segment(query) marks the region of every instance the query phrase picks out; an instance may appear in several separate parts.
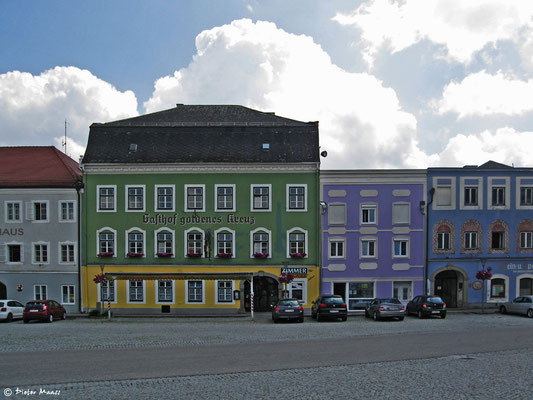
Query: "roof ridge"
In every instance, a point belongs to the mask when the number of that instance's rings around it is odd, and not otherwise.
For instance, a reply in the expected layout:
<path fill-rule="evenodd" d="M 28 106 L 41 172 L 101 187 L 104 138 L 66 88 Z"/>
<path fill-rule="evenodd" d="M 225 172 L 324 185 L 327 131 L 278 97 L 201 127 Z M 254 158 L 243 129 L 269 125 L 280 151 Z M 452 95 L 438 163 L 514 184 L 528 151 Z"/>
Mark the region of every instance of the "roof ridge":
<path fill-rule="evenodd" d="M 76 161 L 69 157 L 54 146 L 50 146 L 53 150 L 55 155 L 65 167 L 71 176 L 77 180 L 79 180 L 79 175 L 75 173 L 74 172 L 71 166 L 67 164 L 65 159 L 63 157 L 67 157 L 74 162 Z"/>

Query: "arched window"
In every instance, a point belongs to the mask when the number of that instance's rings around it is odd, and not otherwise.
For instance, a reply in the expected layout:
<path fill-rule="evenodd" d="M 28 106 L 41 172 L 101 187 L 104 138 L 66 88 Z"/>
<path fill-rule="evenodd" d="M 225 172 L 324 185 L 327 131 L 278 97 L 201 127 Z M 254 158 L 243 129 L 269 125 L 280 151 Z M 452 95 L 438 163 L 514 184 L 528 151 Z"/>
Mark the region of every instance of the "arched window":
<path fill-rule="evenodd" d="M 442 254 L 453 253 L 454 251 L 455 233 L 453 224 L 451 222 L 443 220 L 438 222 L 434 227 L 433 244 L 433 249 L 434 253 L 438 254 Z"/>
<path fill-rule="evenodd" d="M 116 231 L 108 227 L 104 227 L 97 231 L 97 247 L 96 252 L 99 257 L 116 257 Z"/>
<path fill-rule="evenodd" d="M 145 231 L 135 227 L 126 231 L 126 256 L 131 257 L 144 257 L 146 253 L 145 244 Z"/>
<path fill-rule="evenodd" d="M 174 249 L 174 231 L 167 228 L 160 228 L 154 232 L 155 252 L 156 257 L 174 257 L 175 250 Z"/>
<path fill-rule="evenodd" d="M 482 233 L 481 224 L 474 220 L 469 220 L 464 223 L 461 229 L 461 253 L 471 254 L 476 253 L 482 253 Z"/>
<path fill-rule="evenodd" d="M 291 229 L 287 233 L 287 257 L 296 258 L 307 258 L 307 232 L 301 228 L 296 227 Z"/>
<path fill-rule="evenodd" d="M 184 232 L 185 240 L 185 256 L 190 257 L 203 257 L 204 231 L 199 228 L 194 227 L 189 229 Z"/>
<path fill-rule="evenodd" d="M 518 227 L 517 232 L 517 253 L 528 253 L 533 252 L 533 221 L 527 219 L 522 221 L 521 221 Z"/>
<path fill-rule="evenodd" d="M 507 225 L 503 220 L 498 220 L 491 223 L 489 229 L 489 234 L 488 241 L 489 239 L 488 249 L 490 253 L 507 253 L 509 250 L 508 237 L 509 239 L 509 230 Z"/>
<path fill-rule="evenodd" d="M 250 232 L 251 253 L 251 257 L 260 258 L 271 258 L 271 233 L 269 230 L 260 227 Z"/>
<path fill-rule="evenodd" d="M 218 258 L 231 258 L 235 257 L 235 241 L 234 243 L 235 232 L 227 228 L 221 228 L 215 231 L 215 246 Z"/>

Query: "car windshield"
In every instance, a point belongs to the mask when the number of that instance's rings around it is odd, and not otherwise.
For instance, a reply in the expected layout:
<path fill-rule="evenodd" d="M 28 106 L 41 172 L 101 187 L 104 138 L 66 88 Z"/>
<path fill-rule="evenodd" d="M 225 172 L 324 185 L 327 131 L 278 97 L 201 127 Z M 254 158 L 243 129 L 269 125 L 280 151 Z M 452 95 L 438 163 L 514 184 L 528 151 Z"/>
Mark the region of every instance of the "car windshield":
<path fill-rule="evenodd" d="M 322 299 L 323 303 L 328 304 L 340 304 L 344 303 L 344 302 L 342 298 L 331 297 L 327 297 Z"/>
<path fill-rule="evenodd" d="M 279 306 L 298 306 L 299 304 L 297 300 L 283 300 L 279 302 Z"/>
<path fill-rule="evenodd" d="M 401 303 L 398 299 L 394 299 L 390 298 L 391 299 L 382 299 L 381 302 L 383 304 L 401 304 Z"/>
<path fill-rule="evenodd" d="M 43 303 L 37 302 L 29 302 L 25 305 L 28 307 L 39 307 L 43 305 Z"/>
<path fill-rule="evenodd" d="M 428 302 L 439 303 L 443 303 L 443 300 L 439 297 L 428 297 L 427 300 Z"/>

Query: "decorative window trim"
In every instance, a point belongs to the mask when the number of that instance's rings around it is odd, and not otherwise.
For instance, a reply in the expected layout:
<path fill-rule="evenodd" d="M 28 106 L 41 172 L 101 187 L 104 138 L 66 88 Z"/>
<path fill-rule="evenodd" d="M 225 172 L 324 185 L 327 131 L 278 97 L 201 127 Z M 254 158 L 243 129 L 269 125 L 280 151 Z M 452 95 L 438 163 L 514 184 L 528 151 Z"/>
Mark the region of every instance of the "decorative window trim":
<path fill-rule="evenodd" d="M 214 187 L 214 208 L 215 212 L 236 212 L 236 185 L 234 184 L 215 184 Z M 232 189 L 232 205 L 231 209 L 219 209 L 218 206 L 218 188 L 223 188 L 226 187 L 231 187 Z"/>
<path fill-rule="evenodd" d="M 146 231 L 140 228 L 136 227 L 133 227 L 125 231 L 125 246 L 124 257 L 126 258 L 129 251 L 129 237 L 128 237 L 130 233 L 140 233 L 144 236 L 143 237 L 142 257 L 138 257 L 141 258 L 146 258 Z"/>
<path fill-rule="evenodd" d="M 286 184 L 286 212 L 307 212 L 308 210 L 308 185 L 306 184 Z M 304 189 L 304 206 L 302 209 L 298 209 L 290 208 L 290 194 L 289 192 L 291 187 L 303 187 Z"/>
<path fill-rule="evenodd" d="M 24 209 L 24 205 L 22 201 L 7 200 L 5 201 L 4 202 L 4 207 L 5 215 L 4 213 L 5 218 L 4 219 L 5 223 L 22 223 L 23 221 L 24 215 L 23 217 Z M 9 220 L 8 217 L 8 204 L 18 204 L 19 206 L 19 218 L 17 219 Z"/>
<path fill-rule="evenodd" d="M 199 258 L 203 258 L 205 257 L 204 250 L 205 236 L 205 232 L 203 229 L 196 227 L 192 227 L 184 231 L 184 257 L 187 257 L 188 251 L 188 237 L 187 237 L 189 233 L 193 233 L 198 232 L 196 233 L 201 233 L 202 237 L 201 254 Z"/>
<path fill-rule="evenodd" d="M 487 210 L 505 210 L 510 209 L 511 200 L 510 197 L 511 193 L 510 182 L 510 177 L 487 177 L 488 184 L 487 193 Z M 500 205 L 492 206 L 492 191 L 493 187 L 505 187 L 505 205 Z M 494 181 L 497 180 L 505 180 L 505 184 L 495 184 Z"/>
<path fill-rule="evenodd" d="M 445 220 L 441 220 L 436 223 L 433 227 L 433 254 L 453 254 L 455 251 L 455 228 L 452 222 Z M 450 236 L 450 249 L 448 250 L 442 249 L 438 249 L 438 235 L 440 226 L 446 226 L 449 228 Z"/>
<path fill-rule="evenodd" d="M 410 257 L 410 237 L 397 236 L 392 238 L 392 258 L 395 259 L 409 259 Z M 395 252 L 395 242 L 397 242 L 398 241 L 403 241 L 407 242 L 406 250 L 407 254 L 405 255 L 396 255 Z"/>
<path fill-rule="evenodd" d="M 371 259 L 377 259 L 378 257 L 378 238 L 376 237 L 360 237 L 359 242 L 359 258 L 362 259 L 366 260 Z M 374 242 L 374 252 L 375 254 L 371 256 L 369 255 L 363 255 L 363 242 Z"/>
<path fill-rule="evenodd" d="M 22 242 L 12 241 L 10 242 L 5 242 L 4 244 L 5 264 L 8 265 L 20 265 L 24 264 L 24 243 Z M 16 245 L 20 246 L 20 261 L 9 261 L 9 246 L 13 245 L 17 246 Z"/>
<path fill-rule="evenodd" d="M 501 254 L 509 252 L 509 245 L 510 237 L 509 226 L 505 221 L 501 220 L 496 220 L 490 223 L 488 234 L 488 253 L 495 254 Z M 503 230 L 504 236 L 504 248 L 500 249 L 492 249 L 492 234 L 495 230 L 494 229 L 496 225 L 500 225 L 505 229 Z M 496 232 L 501 232 L 500 230 Z"/>
<path fill-rule="evenodd" d="M 532 187 L 533 189 L 533 184 L 530 184 L 522 183 L 522 181 L 527 180 L 531 181 L 533 177 L 517 177 L 516 180 L 516 190 L 515 195 L 516 199 L 515 204 L 517 210 L 533 210 L 533 205 L 522 205 L 520 204 L 521 196 L 521 189 L 523 188 L 527 188 Z"/>
<path fill-rule="evenodd" d="M 476 176 L 464 176 L 460 178 L 460 194 L 459 192 L 460 198 L 459 209 L 464 210 L 483 210 L 483 201 L 484 197 L 483 196 L 484 192 L 483 183 L 483 178 Z M 465 189 L 468 187 L 477 187 L 477 205 L 465 205 Z M 477 184 L 467 184 L 466 181 L 469 180 L 477 180 Z"/>
<path fill-rule="evenodd" d="M 272 185 L 270 184 L 251 184 L 250 187 L 250 212 L 271 212 L 272 210 Z M 269 202 L 268 209 L 256 209 L 254 208 L 254 204 L 253 189 L 257 187 L 268 187 L 269 189 Z"/>
<path fill-rule="evenodd" d="M 176 299 L 175 294 L 175 280 L 171 279 L 162 279 L 160 280 L 155 280 L 155 302 L 156 304 L 167 305 L 171 305 L 175 304 Z M 165 301 L 160 301 L 159 298 L 159 281 L 171 281 L 172 300 L 171 302 Z"/>
<path fill-rule="evenodd" d="M 254 258 L 254 248 L 253 236 L 255 233 L 262 232 L 268 234 L 268 257 L 266 258 L 272 258 L 272 235 L 271 231 L 263 227 L 259 227 L 249 232 L 251 233 L 250 234 L 250 258 Z"/>
<path fill-rule="evenodd" d="M 71 284 L 72 285 L 61 285 L 61 303 L 59 304 L 66 305 L 75 305 L 76 303 L 76 286 Z M 63 288 L 65 287 L 71 287 L 73 288 L 74 302 L 63 302 Z"/>
<path fill-rule="evenodd" d="M 485 283 L 487 283 L 486 298 L 486 303 L 503 303 L 509 301 L 509 293 L 510 289 L 509 282 L 509 276 L 502 274 L 493 274 L 492 278 Z M 491 297 L 492 289 L 492 279 L 503 279 L 505 286 L 505 296 L 501 298 L 497 298 Z"/>
<path fill-rule="evenodd" d="M 524 232 L 533 232 L 533 221 L 529 219 L 525 219 L 520 221 L 517 228 L 516 235 L 516 249 L 517 253 L 532 253 L 533 249 L 531 248 L 522 248 L 521 245 L 521 234 Z"/>
<path fill-rule="evenodd" d="M 113 213 L 117 212 L 117 185 L 97 185 L 96 188 L 96 212 L 101 213 Z M 113 188 L 114 192 L 113 201 L 113 209 L 100 209 L 100 189 L 103 188 Z"/>
<path fill-rule="evenodd" d="M 184 185 L 184 212 L 205 212 L 206 197 L 205 184 L 188 184 Z M 200 209 L 189 209 L 188 206 L 188 188 L 202 188 L 202 208 Z"/>
<path fill-rule="evenodd" d="M 59 242 L 58 245 L 58 264 L 65 265 L 77 265 L 77 243 L 75 242 L 69 241 L 65 241 L 63 242 Z M 72 245 L 74 249 L 73 261 L 71 262 L 66 262 L 62 261 L 62 246 L 64 245 Z"/>
<path fill-rule="evenodd" d="M 72 200 L 59 200 L 58 203 L 58 222 L 61 223 L 76 223 L 77 221 L 77 206 L 76 201 Z M 65 203 L 72 203 L 73 205 L 73 219 L 63 219 L 62 216 L 62 204 Z"/>
<path fill-rule="evenodd" d="M 50 264 L 51 254 L 50 250 L 51 250 L 50 246 L 50 242 L 38 241 L 36 242 L 32 242 L 31 247 L 32 255 L 31 264 L 34 265 L 48 265 Z M 35 245 L 43 246 L 46 246 L 47 250 L 47 261 L 45 262 L 37 262 L 36 259 Z"/>
<path fill-rule="evenodd" d="M 526 274 L 521 274 L 516 276 L 515 281 L 515 295 L 511 298 L 515 298 L 521 296 L 520 291 L 520 283 L 521 279 L 533 279 L 533 273 L 524 273 Z"/>
<path fill-rule="evenodd" d="M 154 185 L 154 211 L 157 212 L 175 212 L 176 195 L 175 186 L 174 184 L 156 184 L 158 185 Z M 172 190 L 172 208 L 170 209 L 159 209 L 158 194 L 158 189 L 160 188 L 171 188 Z"/>
<path fill-rule="evenodd" d="M 114 291 L 114 300 L 109 303 L 113 304 L 117 304 L 117 297 L 118 299 L 117 290 L 117 281 L 115 280 L 112 280 L 107 282 L 112 283 Z M 102 291 L 101 284 L 102 283 L 98 283 L 97 286 L 97 292 L 98 290 L 97 296 L 98 302 L 104 303 L 107 304 L 107 299 L 102 299 L 101 296 Z M 129 298 L 129 283 L 128 285 L 128 300 Z"/>
<path fill-rule="evenodd" d="M 185 304 L 189 304 L 193 305 L 196 304 L 200 305 L 201 304 L 205 304 L 205 297 L 206 287 L 205 282 L 204 280 L 196 279 L 193 279 L 189 280 L 185 280 Z M 189 301 L 189 287 L 188 285 L 189 281 L 200 281 L 202 284 L 202 301 L 200 302 L 193 302 Z"/>
<path fill-rule="evenodd" d="M 483 243 L 482 226 L 478 221 L 474 220 L 469 220 L 464 222 L 461 228 L 460 237 L 460 246 L 459 246 L 461 254 L 478 254 L 483 252 Z M 477 248 L 475 249 L 465 249 L 464 242 L 466 232 L 477 232 L 478 239 Z"/>
<path fill-rule="evenodd" d="M 142 184 L 132 184 L 130 185 L 125 185 L 125 212 L 130 213 L 136 213 L 145 212 L 146 208 L 146 185 Z M 142 188 L 142 209 L 129 209 L 129 193 L 128 193 L 130 188 Z"/>
<path fill-rule="evenodd" d="M 359 209 L 359 218 L 360 225 L 365 226 L 373 226 L 378 224 L 378 204 L 376 203 L 361 203 Z M 374 222 L 363 222 L 363 210 L 366 209 L 374 209 Z"/>
<path fill-rule="evenodd" d="M 342 237 L 329 237 L 328 240 L 328 248 L 327 253 L 328 255 L 328 259 L 332 259 L 337 260 L 342 259 L 346 259 L 347 255 L 346 240 L 346 238 Z M 341 256 L 332 256 L 331 253 L 331 244 L 333 243 L 342 243 L 343 245 L 343 255 Z"/>
<path fill-rule="evenodd" d="M 303 233 L 304 235 L 304 251 L 306 255 L 303 258 L 307 259 L 309 254 L 308 249 L 308 231 L 302 228 L 298 227 L 293 227 L 295 228 L 292 228 L 286 232 L 286 258 L 291 258 L 290 253 L 290 234 L 293 233 Z M 271 246 L 270 243 L 270 239 L 269 242 L 269 247 Z M 270 256 L 270 251 L 269 254 Z"/>
<path fill-rule="evenodd" d="M 235 281 L 233 280 L 226 279 L 222 279 L 220 280 L 215 280 L 215 304 L 226 305 L 234 305 L 235 303 L 234 296 L 233 298 L 233 293 L 235 289 Z M 231 292 L 231 301 L 219 301 L 218 292 L 219 288 L 218 287 L 219 282 L 229 282 L 227 281 L 231 281 L 232 285 Z"/>
<path fill-rule="evenodd" d="M 146 304 L 146 282 L 145 280 L 141 280 L 134 279 L 132 280 L 127 280 L 126 292 L 127 304 Z M 131 301 L 130 298 L 130 282 L 132 281 L 140 281 L 142 282 L 143 300 L 141 301 Z M 115 288 L 115 299 L 118 297 Z"/>
<path fill-rule="evenodd" d="M 226 227 L 222 227 L 215 231 L 214 232 L 214 252 L 211 252 L 218 254 L 218 234 L 221 233 L 227 232 L 232 234 L 232 254 L 230 258 L 234 258 L 236 257 L 235 250 L 235 239 L 236 237 L 235 230 Z"/>
<path fill-rule="evenodd" d="M 289 297 L 293 299 L 293 295 L 292 291 L 293 289 L 292 284 L 295 283 L 302 283 L 302 297 L 303 303 L 301 304 L 305 305 L 308 304 L 307 299 L 307 290 L 308 292 L 307 283 L 307 279 L 303 278 L 295 278 L 291 283 L 287 285 L 287 289 L 289 292 Z"/>
<path fill-rule="evenodd" d="M 456 177 L 452 176 L 434 176 L 432 180 L 432 186 L 436 191 L 434 196 L 436 200 L 431 203 L 432 210 L 456 210 Z M 438 205 L 436 197 L 439 189 L 439 187 L 444 188 L 450 188 L 451 198 L 450 205 Z M 451 184 L 439 184 L 438 181 L 446 179 L 450 180 Z"/>
<path fill-rule="evenodd" d="M 114 234 L 114 251 L 112 257 L 112 258 L 116 258 L 117 254 L 117 246 L 118 240 L 117 235 L 117 231 L 109 227 L 104 227 L 96 231 L 96 242 L 97 240 L 96 247 L 96 255 L 97 257 L 100 252 L 100 233 L 105 232 L 110 232 Z"/>
<path fill-rule="evenodd" d="M 154 231 L 154 237 L 153 235 L 154 243 L 154 257 L 157 258 L 175 258 L 176 254 L 176 246 L 175 235 L 175 231 L 169 228 L 165 227 L 162 227 Z M 164 233 L 162 232 L 169 233 L 172 235 L 172 245 L 171 249 L 173 254 L 169 257 L 160 257 L 156 254 L 158 254 L 158 241 L 157 237 L 159 233 Z"/>

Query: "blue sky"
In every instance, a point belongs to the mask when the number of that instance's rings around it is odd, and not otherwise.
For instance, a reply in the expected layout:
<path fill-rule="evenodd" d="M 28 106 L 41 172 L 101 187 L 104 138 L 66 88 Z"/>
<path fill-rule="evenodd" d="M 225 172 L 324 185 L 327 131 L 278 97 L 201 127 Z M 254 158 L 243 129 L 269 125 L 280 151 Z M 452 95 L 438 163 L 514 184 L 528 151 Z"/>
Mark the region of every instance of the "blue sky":
<path fill-rule="evenodd" d="M 329 152 L 324 168 L 424 168 L 428 166 L 457 166 L 482 163 L 490 159 L 518 166 L 531 166 L 533 107 L 533 3 L 517 0 L 456 0 L 262 1 L 244 0 L 222 1 L 23 1 L 3 1 L 0 18 L 0 145 L 60 145 L 65 118 L 68 122 L 69 143 L 66 151 L 75 159 L 83 152 L 91 122 L 104 122 L 169 108 L 176 103 L 197 104 L 239 104 L 305 121 L 320 121 L 321 146 Z"/>

